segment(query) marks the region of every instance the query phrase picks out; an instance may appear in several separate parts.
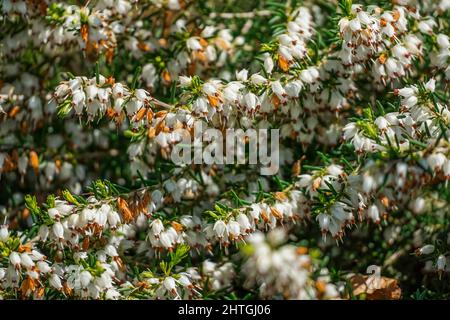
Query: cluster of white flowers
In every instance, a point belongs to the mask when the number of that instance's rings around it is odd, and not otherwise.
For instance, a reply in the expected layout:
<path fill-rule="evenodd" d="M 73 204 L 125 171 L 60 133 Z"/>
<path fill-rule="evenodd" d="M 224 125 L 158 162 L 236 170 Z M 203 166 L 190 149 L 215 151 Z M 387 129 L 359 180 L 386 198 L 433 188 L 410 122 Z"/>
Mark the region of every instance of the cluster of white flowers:
<path fill-rule="evenodd" d="M 450 269 L 450 258 L 442 254 L 439 254 L 436 258 L 429 260 L 427 260 L 427 262 L 424 268 L 426 271 L 438 271 L 440 278 L 444 272 L 448 272 Z M 418 256 L 427 256 L 432 255 L 435 251 L 435 246 L 433 245 L 428 244 L 418 248 L 414 253 Z"/>
<path fill-rule="evenodd" d="M 266 239 L 262 233 L 256 233 L 249 239 L 250 245 L 249 252 L 249 256 L 243 267 L 243 271 L 248 275 L 246 286 L 254 287 L 255 282 L 258 286 L 262 297 L 271 297 L 289 299 L 298 299 L 305 300 L 321 298 L 330 299 L 339 297 L 337 289 L 334 285 L 329 283 L 329 278 L 327 269 L 319 269 L 303 247 L 296 247 L 289 244 L 281 245 L 286 239 L 286 233 L 281 229 L 275 229 L 269 232 Z M 315 281 L 311 274 L 317 270 L 320 275 Z"/>
<path fill-rule="evenodd" d="M 376 5 L 369 1 L 305 1 L 298 6 L 262 2 L 247 12 L 215 13 L 211 1 L 151 0 L 99 0 L 76 6 L 72 2 L 3 0 L 0 7 L 0 223 L 0 298 L 183 299 L 226 297 L 247 292 L 254 298 L 331 299 L 342 297 L 329 273 L 312 253 L 320 247 L 326 254 L 356 257 L 369 265 L 381 257 L 417 254 L 416 264 L 426 258 L 425 269 L 446 280 L 450 270 L 449 249 L 450 111 L 448 106 L 450 73 L 449 1 L 383 1 Z M 201 123 L 204 129 L 279 129 L 279 173 L 275 176 L 261 176 L 257 165 L 235 164 L 174 164 L 169 155 L 187 134 L 197 144 L 196 127 Z M 366 248 L 347 252 L 346 238 L 364 235 L 372 250 L 381 250 L 383 254 L 368 256 Z M 404 279 L 418 277 L 388 263 L 390 272 Z M 251 146 L 245 137 L 236 154 L 245 158 Z M 384 237 L 390 247 L 400 247 L 393 255 L 379 239 Z M 333 269 L 339 269 L 340 261 L 327 259 Z M 309 248 L 297 244 L 307 238 Z"/>
<path fill-rule="evenodd" d="M 56 88 L 54 96 L 59 103 L 63 102 L 70 103 L 70 107 L 74 109 L 76 115 L 81 115 L 84 110 L 91 119 L 95 116 L 107 114 L 108 109 L 112 109 L 112 116 L 119 116 L 124 110 L 128 116 L 132 115 L 136 117 L 136 120 L 140 120 L 145 117 L 145 120 L 150 117 L 146 112 L 152 100 L 148 92 L 143 89 L 138 89 L 131 93 L 130 89 L 120 83 L 115 83 L 110 86 L 106 83 L 107 79 L 99 74 L 98 78 L 87 79 L 86 77 L 77 77 L 61 84 Z"/>

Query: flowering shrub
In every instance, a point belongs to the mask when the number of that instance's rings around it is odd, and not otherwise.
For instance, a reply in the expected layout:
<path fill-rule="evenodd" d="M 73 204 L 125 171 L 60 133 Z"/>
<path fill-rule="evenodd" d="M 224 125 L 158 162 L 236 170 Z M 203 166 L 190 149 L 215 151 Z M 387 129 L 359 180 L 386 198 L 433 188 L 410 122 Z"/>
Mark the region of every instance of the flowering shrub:
<path fill-rule="evenodd" d="M 0 7 L 0 297 L 5 299 L 301 299 L 449 298 L 450 246 L 450 110 L 448 105 L 450 73 L 450 0 L 335 1 L 282 1 L 100 0 L 95 1 L 3 0 Z M 260 169 L 268 163 L 227 162 L 173 163 L 171 156 L 186 134 L 198 146 L 214 139 L 198 140 L 193 132 L 198 123 L 209 129 L 279 130 L 278 166 L 270 166 L 264 175 Z M 234 153 L 246 159 L 256 145 L 245 134 Z M 228 149 L 215 140 L 213 150 Z M 384 283 L 395 284 L 395 290 L 384 288 Z M 363 278 L 364 288 L 354 285 Z"/>

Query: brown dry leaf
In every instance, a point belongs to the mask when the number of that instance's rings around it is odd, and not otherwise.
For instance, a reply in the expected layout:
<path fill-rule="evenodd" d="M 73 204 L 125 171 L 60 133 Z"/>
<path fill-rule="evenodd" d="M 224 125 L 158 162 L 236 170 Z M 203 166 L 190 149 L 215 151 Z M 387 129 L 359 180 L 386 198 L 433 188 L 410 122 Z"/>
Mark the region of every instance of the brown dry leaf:
<path fill-rule="evenodd" d="M 31 295 L 29 294 L 35 291 L 35 279 L 34 281 L 31 277 L 27 277 L 22 283 L 22 284 L 20 289 L 23 297 Z"/>
<path fill-rule="evenodd" d="M 220 49 L 224 50 L 228 50 L 230 48 L 229 44 L 223 39 L 221 38 L 217 38 L 215 39 L 215 43 Z"/>
<path fill-rule="evenodd" d="M 182 232 L 184 228 L 182 227 L 184 226 L 179 223 L 175 221 L 172 221 L 171 226 L 172 224 L 172 226 L 176 231 L 180 233 Z"/>
<path fill-rule="evenodd" d="M 72 294 L 73 289 L 69 287 L 69 286 L 66 281 L 65 283 L 64 281 L 63 285 L 63 289 L 62 289 L 64 293 L 68 296 L 71 296 Z"/>
<path fill-rule="evenodd" d="M 200 37 L 199 42 L 202 47 L 205 48 L 208 46 L 208 42 L 203 38 Z"/>
<path fill-rule="evenodd" d="M 60 170 L 62 166 L 62 161 L 60 159 L 56 159 L 58 160 L 55 160 L 55 165 L 58 170 Z"/>
<path fill-rule="evenodd" d="M 88 41 L 88 25 L 85 24 L 81 26 L 81 30 L 80 31 L 82 39 L 86 44 Z"/>
<path fill-rule="evenodd" d="M 108 109 L 107 107 L 106 113 L 107 117 L 111 119 L 115 117 L 116 115 L 116 113 L 114 109 L 110 107 Z"/>
<path fill-rule="evenodd" d="M 34 151 L 30 151 L 29 155 L 29 159 L 30 165 L 33 169 L 36 174 L 38 174 L 39 170 L 39 161 L 38 154 Z"/>
<path fill-rule="evenodd" d="M 17 166 L 17 160 L 14 160 L 11 156 L 7 155 L 4 161 L 3 166 L 4 167 L 0 168 L 0 173 L 2 172 L 6 172 L 14 170 Z"/>
<path fill-rule="evenodd" d="M 270 207 L 271 213 L 276 219 L 281 220 L 283 217 L 282 213 L 280 211 L 273 207 Z"/>
<path fill-rule="evenodd" d="M 137 46 L 140 50 L 144 52 L 148 52 L 152 50 L 151 49 L 150 45 L 144 42 L 140 41 L 139 41 Z"/>
<path fill-rule="evenodd" d="M 197 50 L 198 51 L 193 51 L 192 53 L 194 60 L 197 60 L 204 63 L 207 61 L 207 57 L 205 53 L 203 51 Z"/>
<path fill-rule="evenodd" d="M 276 111 L 281 103 L 280 99 L 279 98 L 276 94 L 273 94 L 271 100 L 271 101 L 274 106 L 274 107 Z"/>
<path fill-rule="evenodd" d="M 187 73 L 191 76 L 196 74 L 196 71 L 197 67 L 195 61 L 194 61 L 188 65 Z"/>
<path fill-rule="evenodd" d="M 291 172 L 292 170 L 292 175 L 295 176 L 296 176 L 300 175 L 301 171 L 301 162 L 302 161 L 299 160 L 295 161 L 292 167 Z"/>
<path fill-rule="evenodd" d="M 37 1 L 39 7 L 39 11 L 42 16 L 45 16 L 47 13 L 47 7 L 48 7 L 46 3 L 44 2 L 46 1 Z"/>
<path fill-rule="evenodd" d="M 118 206 L 123 218 L 125 221 L 126 222 L 130 222 L 134 217 L 128 206 L 128 204 L 125 199 L 123 199 L 119 197 L 117 200 Z"/>
<path fill-rule="evenodd" d="M 296 252 L 299 255 L 304 255 L 308 253 L 308 249 L 307 247 L 299 246 L 301 247 L 297 247 Z"/>
<path fill-rule="evenodd" d="M 89 248 L 90 243 L 89 238 L 90 237 L 85 237 L 82 242 L 82 249 L 85 251 L 87 251 Z"/>
<path fill-rule="evenodd" d="M 13 107 L 9 112 L 9 117 L 11 118 L 15 118 L 19 111 L 20 111 L 20 107 L 16 105 L 16 106 Z"/>
<path fill-rule="evenodd" d="M 270 221 L 265 210 L 263 210 L 265 209 L 261 210 L 261 216 L 263 220 L 265 223 L 269 223 Z"/>
<path fill-rule="evenodd" d="M 349 280 L 352 287 L 353 293 L 356 297 L 362 294 L 365 294 L 367 300 L 399 300 L 401 297 L 401 290 L 396 279 L 385 277 L 380 277 L 379 280 L 373 276 L 353 275 Z"/>
<path fill-rule="evenodd" d="M 313 182 L 313 190 L 317 190 L 321 185 L 322 179 L 321 177 L 317 177 Z"/>
<path fill-rule="evenodd" d="M 156 118 L 164 118 L 168 113 L 168 111 L 164 110 L 160 110 L 162 111 L 159 111 L 155 114 Z"/>
<path fill-rule="evenodd" d="M 133 118 L 133 121 L 137 122 L 143 119 L 146 114 L 147 109 L 145 107 L 141 107 L 138 111 Z"/>
<path fill-rule="evenodd" d="M 114 47 L 108 47 L 106 50 L 105 55 L 107 63 L 110 64 L 112 63 L 114 56 Z"/>
<path fill-rule="evenodd" d="M 389 198 L 388 198 L 385 196 L 383 196 L 380 201 L 381 201 L 381 202 L 385 207 L 389 207 Z"/>
<path fill-rule="evenodd" d="M 399 20 L 400 16 L 400 12 L 397 10 L 396 10 L 392 12 L 392 16 L 395 22 Z"/>
<path fill-rule="evenodd" d="M 166 39 L 162 38 L 158 40 L 158 43 L 161 47 L 166 48 L 168 44 L 168 41 Z"/>
<path fill-rule="evenodd" d="M 26 252 L 29 253 L 32 251 L 32 244 L 30 243 L 25 243 L 27 244 L 20 245 L 17 251 L 20 253 Z"/>
<path fill-rule="evenodd" d="M 115 84 L 115 79 L 111 74 L 106 80 L 106 84 L 111 85 L 111 86 Z"/>
<path fill-rule="evenodd" d="M 210 105 L 214 107 L 217 107 L 219 103 L 219 99 L 215 96 L 209 95 L 207 95 L 207 99 L 208 99 Z"/>
<path fill-rule="evenodd" d="M 29 209 L 25 208 L 24 208 L 21 213 L 21 218 L 22 220 L 26 220 L 30 215 L 30 213 Z"/>
<path fill-rule="evenodd" d="M 387 55 L 385 54 L 381 54 L 378 59 L 379 63 L 381 64 L 385 64 L 385 63 L 387 59 Z"/>
<path fill-rule="evenodd" d="M 280 55 L 278 60 L 278 64 L 281 69 L 285 72 L 287 72 L 289 69 L 289 61 L 287 59 Z"/>
<path fill-rule="evenodd" d="M 166 68 L 162 73 L 162 77 L 163 79 L 166 83 L 170 83 L 171 81 L 171 77 L 169 72 Z"/>
<path fill-rule="evenodd" d="M 125 266 L 123 262 L 119 256 L 116 256 L 112 258 L 114 259 L 114 260 L 117 264 L 120 270 L 123 272 L 126 270 Z"/>
<path fill-rule="evenodd" d="M 165 127 L 165 120 L 161 120 L 156 124 L 155 129 L 155 134 L 157 135 L 161 132 L 162 132 Z"/>
<path fill-rule="evenodd" d="M 147 135 L 149 139 L 153 139 L 156 135 L 156 131 L 154 127 L 150 127 L 147 133 Z"/>
<path fill-rule="evenodd" d="M 45 291 L 45 287 L 41 287 L 36 290 L 36 294 L 37 298 L 40 298 L 44 295 Z"/>
<path fill-rule="evenodd" d="M 274 196 L 275 196 L 276 199 L 280 201 L 284 201 L 288 199 L 287 195 L 283 192 L 275 192 Z"/>

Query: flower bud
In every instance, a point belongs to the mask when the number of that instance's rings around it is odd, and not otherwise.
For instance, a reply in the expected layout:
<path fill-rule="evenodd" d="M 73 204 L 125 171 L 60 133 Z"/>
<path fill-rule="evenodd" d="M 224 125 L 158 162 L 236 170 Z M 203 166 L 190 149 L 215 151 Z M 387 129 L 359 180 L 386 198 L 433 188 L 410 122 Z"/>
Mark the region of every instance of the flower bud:
<path fill-rule="evenodd" d="M 434 245 L 426 245 L 416 250 L 416 252 L 415 252 L 417 256 L 426 255 L 433 253 L 435 249 Z"/>

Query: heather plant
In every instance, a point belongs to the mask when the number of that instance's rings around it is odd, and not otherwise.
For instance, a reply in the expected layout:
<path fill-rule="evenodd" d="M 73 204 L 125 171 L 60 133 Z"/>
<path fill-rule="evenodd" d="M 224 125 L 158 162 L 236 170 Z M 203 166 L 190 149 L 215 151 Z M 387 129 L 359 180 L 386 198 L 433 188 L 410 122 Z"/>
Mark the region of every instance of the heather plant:
<path fill-rule="evenodd" d="M 52 1 L 1 0 L 0 13 L 0 299 L 450 299 L 450 111 L 449 107 L 450 55 L 450 0 L 393 0 L 389 1 L 313 0 L 264 1 L 124 0 Z"/>

